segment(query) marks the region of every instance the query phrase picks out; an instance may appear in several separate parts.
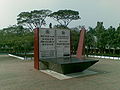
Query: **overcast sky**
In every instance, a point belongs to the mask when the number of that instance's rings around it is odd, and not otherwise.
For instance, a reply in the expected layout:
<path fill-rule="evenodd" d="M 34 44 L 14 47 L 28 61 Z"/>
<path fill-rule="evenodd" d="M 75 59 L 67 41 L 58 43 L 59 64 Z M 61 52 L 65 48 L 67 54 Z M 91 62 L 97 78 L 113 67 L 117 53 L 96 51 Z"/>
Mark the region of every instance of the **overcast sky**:
<path fill-rule="evenodd" d="M 69 27 L 74 27 L 80 25 L 85 25 L 87 27 L 92 26 L 90 27 L 95 27 L 97 21 L 102 21 L 104 22 L 104 26 L 107 28 L 112 25 L 112 26 L 117 27 L 119 25 L 120 21 L 120 8 L 119 3 L 120 5 L 120 0 L 0 0 L 0 28 L 7 27 L 7 26 L 16 24 L 17 20 L 16 22 L 17 15 L 21 12 L 25 11 L 29 11 L 37 9 L 37 10 L 42 9 L 49 9 L 53 11 L 57 11 L 61 9 L 70 9 L 74 10 L 79 11 L 81 18 L 81 20 L 75 21 L 70 24 Z M 49 24 L 50 20 L 49 22 L 46 22 Z"/>

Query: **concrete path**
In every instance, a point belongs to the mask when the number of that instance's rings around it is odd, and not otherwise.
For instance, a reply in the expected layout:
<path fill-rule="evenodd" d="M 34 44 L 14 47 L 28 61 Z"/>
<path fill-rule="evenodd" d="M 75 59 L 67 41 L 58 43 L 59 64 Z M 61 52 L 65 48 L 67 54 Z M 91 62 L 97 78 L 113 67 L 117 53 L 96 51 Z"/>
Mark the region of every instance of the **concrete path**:
<path fill-rule="evenodd" d="M 27 61 L 21 60 L 7 56 L 8 55 L 0 55 L 0 90 L 120 90 L 120 61 L 115 60 L 105 60 L 103 59 L 93 66 L 88 69 L 95 71 L 100 73 L 95 75 L 89 76 L 81 77 L 69 79 L 67 80 L 59 80 L 41 72 L 33 69 L 33 61 Z"/>

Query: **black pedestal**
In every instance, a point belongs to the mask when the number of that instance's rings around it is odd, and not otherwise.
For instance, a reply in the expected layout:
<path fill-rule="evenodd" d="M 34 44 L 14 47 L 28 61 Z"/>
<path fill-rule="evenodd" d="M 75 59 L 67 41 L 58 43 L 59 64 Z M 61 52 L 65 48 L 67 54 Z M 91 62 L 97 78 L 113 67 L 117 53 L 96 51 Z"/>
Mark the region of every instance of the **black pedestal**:
<path fill-rule="evenodd" d="M 97 62 L 99 61 L 97 60 L 82 60 L 75 58 L 58 58 L 56 59 L 44 59 L 40 60 L 40 69 L 48 69 L 64 74 L 68 74 L 78 72 L 82 72 L 83 71 Z"/>

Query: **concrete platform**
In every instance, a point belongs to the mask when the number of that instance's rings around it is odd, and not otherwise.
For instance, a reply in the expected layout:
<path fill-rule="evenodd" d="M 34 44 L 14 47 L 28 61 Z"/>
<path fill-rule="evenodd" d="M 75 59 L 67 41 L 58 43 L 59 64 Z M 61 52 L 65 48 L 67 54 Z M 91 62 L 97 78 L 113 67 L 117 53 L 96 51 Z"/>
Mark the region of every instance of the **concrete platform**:
<path fill-rule="evenodd" d="M 42 72 L 38 70 L 34 70 L 34 62 L 31 60 L 20 60 L 16 58 L 10 57 L 7 55 L 0 55 L 0 90 L 120 90 L 120 61 L 117 60 L 99 59 L 99 62 L 89 68 L 89 70 L 94 71 L 99 73 L 97 74 L 74 78 L 61 80 L 55 78 Z M 90 59 L 94 59 L 94 58 L 88 58 Z M 96 57 L 95 59 L 96 60 Z"/>
<path fill-rule="evenodd" d="M 81 60 L 77 58 L 55 58 L 51 59 L 46 59 L 40 60 L 40 65 L 41 63 L 40 68 L 42 70 L 44 70 L 49 69 L 56 72 L 64 74 L 68 74 L 72 73 L 81 72 L 85 70 L 97 62 L 99 61 L 97 60 Z"/>
<path fill-rule="evenodd" d="M 86 70 L 82 72 L 80 72 L 68 74 L 65 75 L 51 70 L 40 70 L 40 71 L 49 75 L 60 80 L 71 79 L 71 78 L 80 77 L 86 76 L 93 75 L 97 74 L 98 72 L 87 70 Z"/>

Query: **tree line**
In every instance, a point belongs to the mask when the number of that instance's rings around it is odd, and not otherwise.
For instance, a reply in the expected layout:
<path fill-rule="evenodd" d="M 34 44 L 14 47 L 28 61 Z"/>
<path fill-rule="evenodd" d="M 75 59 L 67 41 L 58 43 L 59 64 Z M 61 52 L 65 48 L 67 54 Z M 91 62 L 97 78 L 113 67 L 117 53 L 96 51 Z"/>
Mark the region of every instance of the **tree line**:
<path fill-rule="evenodd" d="M 86 39 L 86 53 L 90 54 L 105 55 L 116 56 L 120 56 L 120 25 L 116 28 L 115 28 L 111 26 L 110 27 L 106 29 L 103 24 L 103 22 L 97 22 L 97 26 L 94 28 L 90 27 L 89 30 L 88 32 L 87 30 Z"/>
<path fill-rule="evenodd" d="M 15 53 L 20 52 L 18 53 L 27 52 L 33 51 L 33 32 L 32 32 L 28 29 L 26 29 L 21 26 L 18 26 L 14 25 L 9 27 L 8 27 L 1 30 L 0 31 L 0 53 Z"/>
<path fill-rule="evenodd" d="M 46 19 L 49 17 L 53 19 L 59 23 L 53 27 L 62 27 L 67 28 L 71 21 L 72 22 L 73 20 L 77 20 L 80 19 L 79 13 L 78 11 L 70 10 L 58 10 L 57 12 L 53 12 L 50 10 L 32 10 L 34 11 L 26 12 L 21 12 L 17 17 L 17 24 L 30 29 L 32 31 L 33 29 L 37 27 L 41 28 L 41 27 L 46 25 Z"/>
<path fill-rule="evenodd" d="M 0 30 L 0 52 L 14 53 L 17 52 L 21 53 L 26 52 L 33 52 L 34 47 L 33 46 L 33 36 L 34 38 L 33 30 L 34 28 L 39 27 L 41 28 L 47 24 L 47 18 L 52 18 L 58 23 L 52 27 L 50 24 L 50 28 L 62 28 L 60 29 L 66 28 L 71 30 L 72 48 L 73 54 L 76 54 L 77 47 L 79 39 L 79 31 L 81 27 L 69 28 L 68 26 L 73 20 L 77 20 L 81 19 L 81 18 L 78 11 L 70 10 L 58 10 L 57 12 L 53 12 L 50 10 L 32 10 L 34 11 L 26 12 L 21 12 L 17 17 L 17 24 L 12 26 L 7 27 Z M 110 27 L 106 29 L 103 24 L 103 22 L 97 22 L 97 26 L 95 28 L 89 27 L 89 28 L 86 33 L 85 45 L 86 53 L 86 54 L 90 54 L 111 55 L 119 55 L 120 51 L 120 26 L 119 26 L 116 28 L 115 28 L 111 26 Z"/>
<path fill-rule="evenodd" d="M 57 12 L 53 12 L 50 10 L 32 10 L 34 11 L 25 12 L 21 12 L 17 17 L 17 24 L 15 25 L 10 26 L 6 28 L 1 29 L 0 32 L 0 52 L 15 53 L 32 52 L 33 52 L 33 40 L 34 34 L 33 29 L 38 27 L 41 28 L 47 24 L 47 20 L 45 19 L 49 18 L 53 18 L 56 22 L 57 20 L 58 24 L 53 26 L 54 27 L 50 26 L 50 28 L 67 28 L 68 30 L 68 25 L 74 20 L 79 20 L 80 18 L 79 13 L 78 11 L 70 10 L 58 10 Z M 74 30 L 73 33 L 76 33 Z"/>

